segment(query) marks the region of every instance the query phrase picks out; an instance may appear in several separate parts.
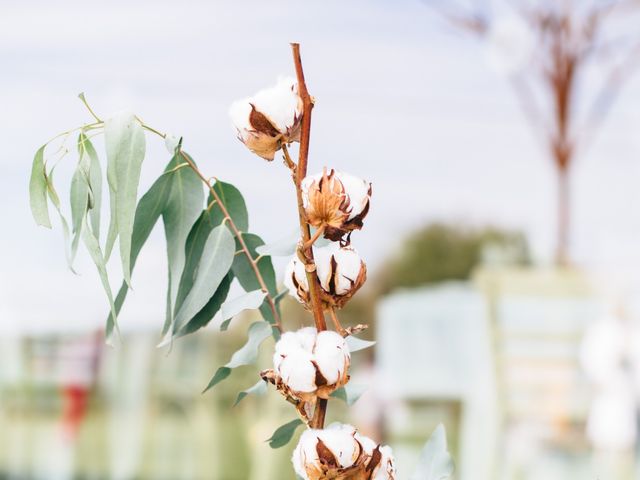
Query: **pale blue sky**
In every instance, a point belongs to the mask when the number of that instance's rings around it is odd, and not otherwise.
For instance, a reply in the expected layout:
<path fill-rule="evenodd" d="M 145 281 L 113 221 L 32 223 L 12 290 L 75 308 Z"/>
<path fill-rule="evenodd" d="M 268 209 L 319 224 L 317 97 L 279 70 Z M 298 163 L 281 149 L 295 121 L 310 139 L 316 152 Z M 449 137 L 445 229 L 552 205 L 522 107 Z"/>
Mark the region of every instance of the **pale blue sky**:
<path fill-rule="evenodd" d="M 247 197 L 253 230 L 272 242 L 295 228 L 295 202 L 287 173 L 277 161 L 271 165 L 253 156 L 235 139 L 226 114 L 230 102 L 273 83 L 278 75 L 293 73 L 288 42 L 300 41 L 309 87 L 317 100 L 311 146 L 311 171 L 329 165 L 372 180 L 374 188 L 373 206 L 364 230 L 352 238 L 373 271 L 408 231 L 436 218 L 503 225 L 527 231 L 537 259 L 545 263 L 551 256 L 554 231 L 554 178 L 552 168 L 524 121 L 506 81 L 487 66 L 479 44 L 452 32 L 419 1 L 227 2 L 186 1 L 34 2 L 3 2 L 0 7 L 0 129 L 5 152 L 0 158 L 0 210 L 4 223 L 0 254 L 0 326 L 101 323 L 107 307 L 92 266 L 82 255 L 78 263 L 81 276 L 75 277 L 65 267 L 59 226 L 52 233 L 34 225 L 28 209 L 27 184 L 32 154 L 48 137 L 89 119 L 76 95 L 83 90 L 96 110 L 103 116 L 127 106 L 156 128 L 184 136 L 184 144 L 206 173 L 237 184 Z M 628 86 L 595 144 L 576 166 L 574 181 L 575 218 L 572 253 L 581 264 L 602 265 L 604 257 L 616 261 L 640 258 L 638 247 L 640 180 L 640 81 Z M 160 229 L 140 262 L 133 280 L 135 291 L 123 315 L 123 323 L 161 323 L 164 292 L 164 258 Z M 162 143 L 150 137 L 143 183 L 148 186 L 169 158 Z M 62 164 L 58 175 L 62 178 L 67 170 Z"/>

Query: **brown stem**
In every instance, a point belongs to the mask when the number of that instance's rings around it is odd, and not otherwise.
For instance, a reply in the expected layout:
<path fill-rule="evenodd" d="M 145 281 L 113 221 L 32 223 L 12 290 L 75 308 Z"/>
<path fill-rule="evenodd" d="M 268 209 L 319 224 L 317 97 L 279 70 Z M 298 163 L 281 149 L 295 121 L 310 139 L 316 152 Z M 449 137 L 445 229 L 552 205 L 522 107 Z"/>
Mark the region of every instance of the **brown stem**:
<path fill-rule="evenodd" d="M 274 326 L 282 333 L 281 321 L 274 300 L 271 296 L 264 280 L 258 266 L 258 259 L 254 259 L 242 236 L 242 232 L 238 229 L 225 206 L 220 197 L 208 180 L 197 167 L 188 155 L 180 151 L 181 156 L 189 166 L 201 179 L 207 186 L 210 192 L 221 211 L 229 227 L 237 238 L 243 252 L 247 257 L 262 291 L 266 293 L 266 299 L 272 312 L 275 321 Z"/>
<path fill-rule="evenodd" d="M 308 262 L 313 263 L 313 253 L 311 240 L 310 227 L 306 218 L 303 202 L 301 184 L 307 173 L 307 168 L 310 138 L 311 116 L 314 103 L 307 89 L 301 60 L 299 43 L 292 43 L 291 45 L 298 86 L 298 92 L 301 98 L 303 106 L 298 164 L 295 171 L 294 180 L 297 196 L 299 219 L 303 249 L 303 255 Z M 322 331 L 327 329 L 326 323 L 319 294 L 320 286 L 316 271 L 312 269 L 307 269 L 307 278 L 309 287 L 310 303 L 317 331 Z M 323 428 L 326 413 L 327 401 L 319 398 L 310 424 L 311 428 Z"/>
<path fill-rule="evenodd" d="M 285 164 L 291 171 L 293 175 L 295 175 L 296 167 L 296 165 L 291 158 L 286 144 L 282 144 L 282 148 L 284 159 Z"/>
<path fill-rule="evenodd" d="M 330 316 L 338 333 L 344 337 L 348 336 L 348 334 L 347 330 L 345 330 L 341 324 L 337 315 L 334 307 L 330 307 L 329 310 Z"/>

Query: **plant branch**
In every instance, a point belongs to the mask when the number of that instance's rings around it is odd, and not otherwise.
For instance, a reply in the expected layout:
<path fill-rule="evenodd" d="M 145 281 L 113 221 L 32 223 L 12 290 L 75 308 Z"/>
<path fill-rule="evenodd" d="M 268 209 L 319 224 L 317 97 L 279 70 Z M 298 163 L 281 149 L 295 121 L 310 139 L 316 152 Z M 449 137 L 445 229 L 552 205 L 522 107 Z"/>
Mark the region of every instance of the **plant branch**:
<path fill-rule="evenodd" d="M 314 103 L 308 91 L 304 76 L 300 52 L 300 45 L 296 43 L 291 44 L 298 85 L 298 92 L 303 104 L 303 110 L 301 122 L 301 131 L 298 163 L 293 176 L 297 196 L 299 219 L 302 240 L 301 253 L 307 265 L 306 272 L 310 297 L 310 305 L 313 315 L 316 328 L 320 332 L 327 329 L 327 327 L 319 294 L 320 286 L 314 263 L 310 229 L 304 209 L 301 184 L 307 173 L 308 158 L 310 138 L 311 116 Z M 327 400 L 319 399 L 310 423 L 311 428 L 323 428 L 326 414 Z"/>
<path fill-rule="evenodd" d="M 262 291 L 266 294 L 265 298 L 267 301 L 275 321 L 273 325 L 281 334 L 283 331 L 280 316 L 278 312 L 274 298 L 271 295 L 258 266 L 260 256 L 254 259 L 243 238 L 242 233 L 231 217 L 220 197 L 207 178 L 198 168 L 188 155 L 187 155 L 180 149 L 180 155 L 187 164 L 202 181 L 206 185 L 214 200 L 206 209 L 210 209 L 214 204 L 218 205 L 224 217 L 224 220 L 237 238 L 242 251 L 248 260 L 259 284 Z M 143 128 L 163 138 L 167 138 L 165 134 L 145 124 L 137 117 Z"/>
<path fill-rule="evenodd" d="M 266 295 L 266 299 L 272 312 L 275 322 L 274 326 L 282 333 L 282 329 L 280 317 L 278 313 L 274 299 L 271 296 L 264 280 L 260 272 L 258 265 L 258 259 L 254 259 L 242 236 L 242 232 L 238 229 L 225 206 L 220 197 L 213 187 L 202 173 L 193 162 L 190 157 L 180 150 L 180 155 L 189 166 L 207 186 L 210 192 L 221 211 L 229 227 L 237 238 L 242 250 L 249 261 L 261 289 Z"/>

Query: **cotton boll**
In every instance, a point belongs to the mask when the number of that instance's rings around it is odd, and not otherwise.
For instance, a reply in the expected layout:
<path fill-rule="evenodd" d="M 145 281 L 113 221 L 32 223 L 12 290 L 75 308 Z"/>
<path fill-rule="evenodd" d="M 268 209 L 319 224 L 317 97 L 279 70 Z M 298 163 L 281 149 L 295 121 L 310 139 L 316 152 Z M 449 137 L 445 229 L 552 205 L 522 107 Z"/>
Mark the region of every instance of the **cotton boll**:
<path fill-rule="evenodd" d="M 313 352 L 316 344 L 317 340 L 324 332 L 318 333 L 315 327 L 306 327 L 305 328 L 299 329 L 296 334 L 300 347 L 309 352 Z"/>
<path fill-rule="evenodd" d="M 393 455 L 392 449 L 388 446 L 382 446 L 379 450 L 382 456 L 377 466 L 375 468 L 371 480 L 391 480 L 395 479 L 396 472 L 395 463 L 395 459 Z"/>
<path fill-rule="evenodd" d="M 342 296 L 346 295 L 360 287 L 359 281 L 363 274 L 364 264 L 355 250 L 351 247 L 341 247 L 337 241 L 324 247 L 315 249 L 314 252 L 314 258 L 316 258 L 317 274 L 324 291 L 332 295 Z"/>
<path fill-rule="evenodd" d="M 333 423 L 323 430 L 320 430 L 317 435 L 331 451 L 334 455 L 339 466 L 344 468 L 352 466 L 356 461 L 361 453 L 359 444 L 355 439 L 356 430 L 353 426 L 337 423 Z"/>
<path fill-rule="evenodd" d="M 244 99 L 233 102 L 229 109 L 229 115 L 232 123 L 232 127 L 237 131 L 242 141 L 246 140 L 252 127 L 249 122 L 249 115 L 251 111 L 251 98 L 244 98 Z"/>
<path fill-rule="evenodd" d="M 285 132 L 292 127 L 302 112 L 302 103 L 297 91 L 297 81 L 291 77 L 280 77 L 274 87 L 262 90 L 255 94 L 252 101 L 258 111 L 265 112 L 281 132 Z"/>
<path fill-rule="evenodd" d="M 274 86 L 260 91 L 253 96 L 232 103 L 229 110 L 230 119 L 239 139 L 254 153 L 269 161 L 273 160 L 276 152 L 281 149 L 283 144 L 299 141 L 300 127 L 300 122 L 302 114 L 302 101 L 297 93 L 297 87 L 294 79 L 282 79 Z"/>
<path fill-rule="evenodd" d="M 357 252 L 351 247 L 342 247 L 334 253 L 337 268 L 334 274 L 337 280 L 336 285 L 336 294 L 341 295 L 345 295 L 352 289 L 360 274 L 363 267 L 363 264 L 361 259 Z"/>
<path fill-rule="evenodd" d="M 351 231 L 362 229 L 364 219 L 368 213 L 371 193 L 371 184 L 352 175 L 325 168 L 323 172 L 305 177 L 301 184 L 304 208 L 307 219 L 314 228 L 324 228 L 324 237 L 333 241 L 340 240 Z"/>
<path fill-rule="evenodd" d="M 342 424 L 332 424 L 323 430 L 311 429 L 303 433 L 293 453 L 292 462 L 296 473 L 305 480 L 319 480 L 333 478 L 344 478 L 384 480 L 395 480 L 395 470 L 393 456 L 390 447 L 376 445 L 370 438 L 359 435 L 353 426 Z"/>
<path fill-rule="evenodd" d="M 320 371 L 329 384 L 337 383 L 344 374 L 350 359 L 349 349 L 344 338 L 335 332 L 331 331 L 323 331 L 318 334 L 314 352 L 314 357 L 317 365 Z"/>
<path fill-rule="evenodd" d="M 285 287 L 288 289 L 290 295 L 292 296 L 301 303 L 305 303 L 309 301 L 308 286 L 308 282 L 305 269 L 303 264 L 297 256 L 293 256 L 285 269 L 284 282 Z"/>
<path fill-rule="evenodd" d="M 338 172 L 338 177 L 342 183 L 350 199 L 351 212 L 348 218 L 351 220 L 363 213 L 369 202 L 371 193 L 371 184 L 355 176 L 342 172 Z"/>
<path fill-rule="evenodd" d="M 316 369 L 313 363 L 313 357 L 311 353 L 302 349 L 294 349 L 286 354 L 283 359 L 279 362 L 277 371 L 282 379 L 288 387 L 294 391 L 305 393 L 314 392 L 317 388 L 315 382 Z"/>
<path fill-rule="evenodd" d="M 354 249 L 348 246 L 341 247 L 339 242 L 333 242 L 323 247 L 314 247 L 313 250 L 317 276 L 321 287 L 320 296 L 324 307 L 334 307 L 341 308 L 366 281 L 366 266 Z M 284 283 L 290 294 L 309 309 L 310 296 L 304 266 L 297 256 L 293 256 L 286 269 Z"/>
<path fill-rule="evenodd" d="M 314 327 L 307 327 L 294 332 L 285 332 L 276 344 L 273 359 L 274 370 L 267 370 L 261 373 L 263 379 L 274 384 L 286 395 L 306 402 L 313 401 L 317 398 L 327 399 L 333 391 L 347 383 L 349 379 L 348 372 L 350 361 L 349 349 L 343 337 L 332 331 L 325 331 L 318 333 Z"/>

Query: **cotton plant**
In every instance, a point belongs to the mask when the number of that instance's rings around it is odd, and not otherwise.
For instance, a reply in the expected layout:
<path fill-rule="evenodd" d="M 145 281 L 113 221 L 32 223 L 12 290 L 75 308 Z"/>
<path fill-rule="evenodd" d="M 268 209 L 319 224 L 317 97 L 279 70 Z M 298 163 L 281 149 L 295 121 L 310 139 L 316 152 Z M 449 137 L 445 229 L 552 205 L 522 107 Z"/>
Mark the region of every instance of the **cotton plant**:
<path fill-rule="evenodd" d="M 246 343 L 215 371 L 205 391 L 224 381 L 238 367 L 257 363 L 260 345 L 271 336 L 275 341 L 270 368 L 256 371 L 257 383 L 238 394 L 236 404 L 251 394 L 264 393 L 269 387 L 291 404 L 295 419 L 278 428 L 268 442 L 276 449 L 288 443 L 301 425 L 305 427 L 292 454 L 292 469 L 298 477 L 307 480 L 335 479 L 392 480 L 398 478 L 392 449 L 360 434 L 355 426 L 337 423 L 324 427 L 329 401 L 345 398 L 350 405 L 358 398 L 349 384 L 352 355 L 374 343 L 356 337 L 367 325 L 342 326 L 337 314 L 366 282 L 366 264 L 352 244 L 352 234 L 364 228 L 373 190 L 370 182 L 329 166 L 314 174 L 307 174 L 312 110 L 315 102 L 307 90 L 298 45 L 292 44 L 296 77 L 280 77 L 274 85 L 233 103 L 229 110 L 232 127 L 241 143 L 253 154 L 271 163 L 279 154 L 297 192 L 291 203 L 298 209 L 299 236 L 291 249 L 265 242 L 250 229 L 248 212 L 241 192 L 230 183 L 205 175 L 183 147 L 183 139 L 146 124 L 139 116 L 125 111 L 104 119 L 80 96 L 93 120 L 58 135 L 38 149 L 34 158 L 29 188 L 32 214 L 39 225 L 51 228 L 50 205 L 58 215 L 65 239 L 67 259 L 71 269 L 80 244 L 84 246 L 95 264 L 109 304 L 105 330 L 107 343 L 116 344 L 119 337 L 118 317 L 134 281 L 133 272 L 138 257 L 156 223 L 162 221 L 166 240 L 168 285 L 166 311 L 158 345 L 167 345 L 210 324 L 224 332 L 234 317 L 244 310 L 257 309 L 262 318 L 248 326 Z M 429 440 L 412 480 L 443 480 L 450 476 L 453 468 L 442 427 Z M 163 172 L 141 197 L 138 192 L 148 137 L 162 139 L 171 156 Z M 54 182 L 53 172 L 57 163 L 70 159 L 69 140 L 76 137 L 76 167 L 69 184 L 69 221 Z M 305 307 L 313 320 L 297 331 L 284 331 L 279 302 L 288 294 Z M 285 290 L 279 291 L 271 256 L 284 251 L 294 252 L 282 278 Z M 106 265 L 114 251 L 118 257 L 123 281 L 115 294 Z M 106 168 L 93 144 L 96 135 L 104 138 Z M 234 280 L 245 290 L 239 297 L 228 298 Z M 297 160 L 289 151 L 298 143 Z"/>

